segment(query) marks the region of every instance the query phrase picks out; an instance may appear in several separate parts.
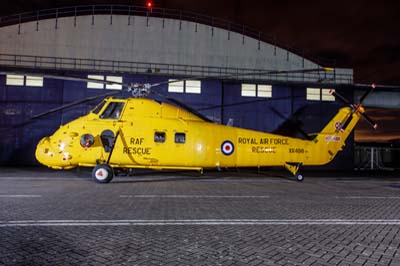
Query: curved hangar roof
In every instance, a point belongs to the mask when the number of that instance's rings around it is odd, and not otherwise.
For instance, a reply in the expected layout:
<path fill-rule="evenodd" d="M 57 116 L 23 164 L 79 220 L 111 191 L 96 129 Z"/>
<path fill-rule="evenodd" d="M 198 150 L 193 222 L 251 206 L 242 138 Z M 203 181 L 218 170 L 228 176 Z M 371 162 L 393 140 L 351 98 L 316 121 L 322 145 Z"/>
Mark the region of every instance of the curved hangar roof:
<path fill-rule="evenodd" d="M 82 70 L 133 72 L 155 71 L 161 74 L 194 75 L 202 74 L 209 75 L 243 72 L 251 70 L 285 70 L 319 68 L 320 66 L 302 57 L 268 43 L 234 32 L 220 28 L 188 21 L 147 16 L 117 15 L 88 15 L 64 17 L 59 18 L 57 14 L 56 18 L 37 20 L 0 27 L 0 35 L 2 39 L 0 46 L 0 65 L 26 66 L 40 68 L 60 68 Z M 325 79 L 338 83 L 352 83 L 352 69 L 335 69 L 334 73 L 323 73 Z M 293 75 L 289 80 L 314 81 L 321 81 L 321 73 L 313 73 L 306 75 Z M 260 75 L 257 79 L 281 79 L 275 75 L 270 76 Z"/>

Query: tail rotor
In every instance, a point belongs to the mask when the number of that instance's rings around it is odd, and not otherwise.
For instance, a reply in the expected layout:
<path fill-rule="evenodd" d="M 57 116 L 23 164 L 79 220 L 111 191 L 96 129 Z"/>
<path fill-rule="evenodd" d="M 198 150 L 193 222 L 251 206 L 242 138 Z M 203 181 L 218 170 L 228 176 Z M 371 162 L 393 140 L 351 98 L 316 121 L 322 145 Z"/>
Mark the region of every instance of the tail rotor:
<path fill-rule="evenodd" d="M 370 89 L 364 93 L 360 99 L 358 104 L 353 104 L 344 97 L 334 90 L 330 90 L 330 94 L 334 96 L 346 105 L 348 106 L 352 109 L 352 113 L 349 117 L 348 119 L 352 117 L 352 114 L 357 113 L 361 115 L 376 131 L 378 124 L 369 117 L 365 112 L 364 108 L 362 107 L 362 103 L 369 94 L 376 88 L 376 84 L 372 84 Z M 342 124 L 346 124 L 346 121 L 345 123 Z"/>

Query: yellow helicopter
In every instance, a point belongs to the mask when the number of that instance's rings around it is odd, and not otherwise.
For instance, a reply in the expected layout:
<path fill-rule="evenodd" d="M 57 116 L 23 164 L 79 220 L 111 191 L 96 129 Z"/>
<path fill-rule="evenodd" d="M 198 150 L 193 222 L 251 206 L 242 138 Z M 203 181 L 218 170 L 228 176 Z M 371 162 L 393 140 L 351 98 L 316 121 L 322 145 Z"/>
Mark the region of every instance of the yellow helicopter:
<path fill-rule="evenodd" d="M 151 88 L 163 84 L 126 84 L 108 81 L 73 78 L 71 79 L 110 84 L 121 84 L 133 92 L 134 97 L 119 99 L 111 96 L 114 92 L 92 98 L 109 96 L 100 104 L 87 114 L 61 126 L 53 135 L 43 138 L 37 145 L 35 156 L 40 163 L 54 169 L 70 169 L 78 166 L 93 167 L 92 176 L 99 183 L 109 183 L 114 178 L 114 169 L 129 169 L 136 168 L 162 170 L 167 169 L 204 171 L 202 169 L 233 167 L 248 167 L 281 166 L 290 171 L 298 181 L 303 181 L 303 177 L 299 172 L 300 166 L 324 165 L 333 160 L 338 152 L 342 150 L 348 137 L 362 116 L 376 129 L 377 125 L 366 115 L 361 103 L 374 88 L 364 94 L 358 105 L 351 104 L 334 90 L 330 92 L 348 105 L 340 110 L 313 139 L 307 140 L 223 125 L 214 123 L 199 113 L 182 107 L 183 103 L 167 98 L 180 107 L 143 97 L 156 92 Z M 66 107 L 66 105 L 46 113 L 54 112 Z M 48 75 L 40 75 L 45 77 L 56 78 L 61 77 Z M 92 100 L 88 98 L 79 102 Z"/>

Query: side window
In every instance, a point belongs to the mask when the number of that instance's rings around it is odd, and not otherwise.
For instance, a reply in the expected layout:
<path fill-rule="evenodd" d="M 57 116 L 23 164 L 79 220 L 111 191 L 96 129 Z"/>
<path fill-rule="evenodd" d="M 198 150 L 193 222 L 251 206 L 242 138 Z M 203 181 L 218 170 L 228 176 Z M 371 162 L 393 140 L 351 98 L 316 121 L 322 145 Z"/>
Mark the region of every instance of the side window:
<path fill-rule="evenodd" d="M 100 118 L 103 119 L 119 119 L 121 114 L 121 112 L 124 106 L 124 103 L 120 102 L 110 102 L 109 104 L 101 115 Z"/>
<path fill-rule="evenodd" d="M 175 133 L 175 143 L 185 143 L 186 139 L 186 134 L 184 133 Z"/>
<path fill-rule="evenodd" d="M 166 136 L 165 132 L 155 132 L 154 137 L 154 142 L 159 143 L 164 143 L 166 138 Z"/>

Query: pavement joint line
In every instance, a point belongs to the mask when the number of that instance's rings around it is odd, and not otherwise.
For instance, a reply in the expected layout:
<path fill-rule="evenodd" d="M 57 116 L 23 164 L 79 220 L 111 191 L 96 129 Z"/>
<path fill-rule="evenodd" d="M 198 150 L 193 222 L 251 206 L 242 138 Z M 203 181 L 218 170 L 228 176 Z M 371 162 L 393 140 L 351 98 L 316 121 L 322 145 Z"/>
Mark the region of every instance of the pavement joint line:
<path fill-rule="evenodd" d="M 338 196 L 334 198 L 343 199 L 400 199 L 400 197 L 396 196 L 341 196 L 343 197 Z"/>
<path fill-rule="evenodd" d="M 199 198 L 197 199 L 206 198 L 211 198 L 209 199 L 216 198 L 225 198 L 230 199 L 228 198 L 237 199 L 256 199 L 271 198 L 271 196 L 266 195 L 254 196 L 248 195 L 250 196 L 240 195 L 119 195 L 120 198 Z M 333 198 L 340 199 L 400 199 L 400 197 L 396 196 L 336 196 Z M 0 198 L 40 198 L 43 196 L 41 195 L 18 194 L 10 195 L 4 194 L 0 194 Z"/>
<path fill-rule="evenodd" d="M 267 195 L 261 196 L 256 196 L 228 195 L 120 195 L 121 198 L 240 198 L 238 199 L 247 198 L 270 198 L 270 196 L 265 196 Z"/>
<path fill-rule="evenodd" d="M 1 195 L 0 193 L 0 198 L 39 198 L 43 196 L 41 195 L 25 195 L 21 194 L 17 195 L 19 194 L 15 195 L 3 195 L 5 194 Z"/>
<path fill-rule="evenodd" d="M 121 195 L 118 197 L 123 198 L 234 198 L 245 199 L 250 198 L 248 199 L 257 198 L 271 198 L 271 196 L 266 195 L 254 196 L 248 195 L 250 196 L 240 195 Z M 332 198 L 339 199 L 400 199 L 400 197 L 394 196 L 336 196 Z M 280 197 L 275 197 L 278 198 Z"/>
<path fill-rule="evenodd" d="M 16 177 L 10 176 L 0 176 L 0 179 L 15 180 L 61 180 L 78 179 L 84 179 L 86 178 L 75 177 L 77 176 L 63 177 L 54 176 L 46 177 L 41 177 L 23 176 L 14 176 Z"/>
<path fill-rule="evenodd" d="M 219 225 L 223 226 L 228 225 L 400 225 L 400 220 L 351 220 L 333 219 L 311 220 L 274 220 L 252 219 L 195 219 L 193 220 L 36 220 L 14 221 L 0 221 L 0 227 L 22 227 L 45 226 L 156 226 L 179 225 Z"/>

